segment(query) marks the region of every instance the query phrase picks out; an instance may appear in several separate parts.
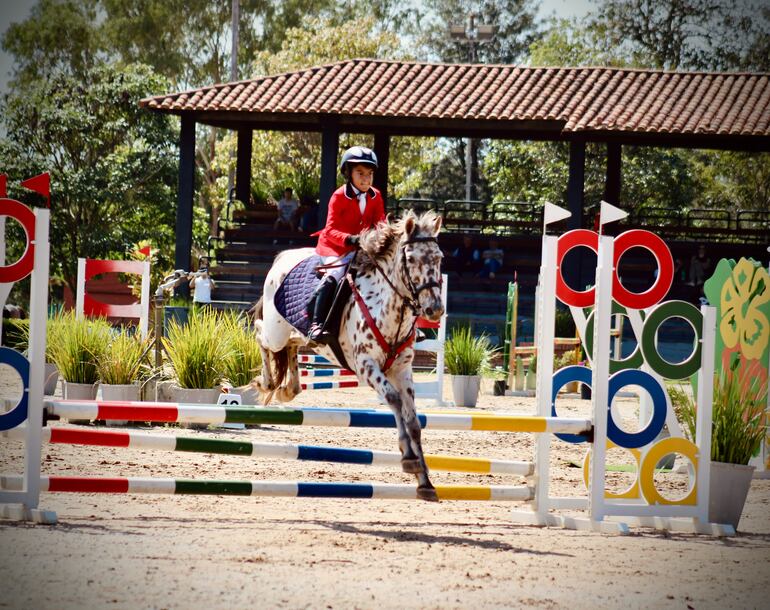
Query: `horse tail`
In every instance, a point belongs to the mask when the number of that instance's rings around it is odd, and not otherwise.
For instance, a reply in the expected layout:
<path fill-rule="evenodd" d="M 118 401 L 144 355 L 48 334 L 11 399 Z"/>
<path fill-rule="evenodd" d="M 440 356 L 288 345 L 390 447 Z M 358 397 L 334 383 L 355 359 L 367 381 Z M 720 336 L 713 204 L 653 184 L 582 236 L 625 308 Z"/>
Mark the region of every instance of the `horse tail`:
<path fill-rule="evenodd" d="M 282 386 L 287 374 L 289 365 L 289 348 L 285 347 L 277 352 L 273 352 L 275 371 L 274 383 L 276 388 L 280 388 Z"/>
<path fill-rule="evenodd" d="M 258 320 L 263 320 L 264 302 L 264 296 L 261 296 L 255 304 L 249 309 L 247 313 L 248 317 L 252 324 Z"/>

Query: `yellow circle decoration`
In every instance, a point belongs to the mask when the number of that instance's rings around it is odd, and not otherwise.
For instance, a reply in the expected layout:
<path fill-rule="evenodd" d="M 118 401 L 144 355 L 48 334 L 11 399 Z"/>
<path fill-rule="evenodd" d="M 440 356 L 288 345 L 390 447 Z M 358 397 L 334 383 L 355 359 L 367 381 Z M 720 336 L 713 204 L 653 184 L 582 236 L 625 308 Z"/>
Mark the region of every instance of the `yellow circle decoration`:
<path fill-rule="evenodd" d="M 656 466 L 663 457 L 672 453 L 678 453 L 688 458 L 691 462 L 696 474 L 698 461 L 698 447 L 687 439 L 679 437 L 670 437 L 661 440 L 654 444 L 644 456 L 639 473 L 639 479 L 643 496 L 649 505 L 695 505 L 697 501 L 697 473 L 694 477 L 690 491 L 687 496 L 677 500 L 669 500 L 662 496 L 655 486 L 654 475 Z"/>
<path fill-rule="evenodd" d="M 632 448 L 621 448 L 630 452 L 634 457 L 636 461 L 636 478 L 631 486 L 619 493 L 617 493 L 605 490 L 605 498 L 610 499 L 637 499 L 640 497 L 639 492 L 639 477 L 641 453 L 638 449 Z M 583 465 L 583 478 L 586 489 L 589 489 L 589 478 L 591 455 L 592 451 L 588 450 L 585 455 Z M 619 446 L 608 440 L 606 444 L 606 449 L 620 448 Z"/>

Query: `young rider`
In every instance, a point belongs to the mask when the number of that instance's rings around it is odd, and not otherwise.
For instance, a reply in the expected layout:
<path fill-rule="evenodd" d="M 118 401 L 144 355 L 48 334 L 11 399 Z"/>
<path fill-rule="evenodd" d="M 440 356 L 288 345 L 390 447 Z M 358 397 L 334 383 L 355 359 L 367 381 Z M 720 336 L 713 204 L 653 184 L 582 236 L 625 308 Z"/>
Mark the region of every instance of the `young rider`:
<path fill-rule="evenodd" d="M 377 157 L 371 149 L 360 146 L 355 146 L 344 152 L 338 169 L 347 182 L 334 192 L 329 201 L 327 219 L 324 229 L 314 234 L 319 236 L 316 253 L 324 257 L 325 264 L 339 259 L 340 266 L 327 270 L 316 294 L 311 325 L 308 336 L 312 341 L 323 342 L 322 327 L 330 308 L 337 284 L 342 277 L 358 245 L 359 233 L 385 220 L 384 202 L 379 191 L 372 186 L 375 171 L 378 166 Z"/>

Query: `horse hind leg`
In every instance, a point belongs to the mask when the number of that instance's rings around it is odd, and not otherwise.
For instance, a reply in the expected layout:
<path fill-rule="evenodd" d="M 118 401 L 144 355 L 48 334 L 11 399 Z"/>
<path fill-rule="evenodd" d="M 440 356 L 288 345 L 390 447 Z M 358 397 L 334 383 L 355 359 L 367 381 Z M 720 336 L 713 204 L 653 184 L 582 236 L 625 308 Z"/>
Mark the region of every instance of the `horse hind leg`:
<path fill-rule="evenodd" d="M 294 399 L 301 391 L 298 361 L 297 359 L 298 345 L 289 345 L 286 349 L 287 366 L 286 377 L 286 382 L 279 387 L 276 392 L 277 399 L 282 402 L 288 402 Z"/>

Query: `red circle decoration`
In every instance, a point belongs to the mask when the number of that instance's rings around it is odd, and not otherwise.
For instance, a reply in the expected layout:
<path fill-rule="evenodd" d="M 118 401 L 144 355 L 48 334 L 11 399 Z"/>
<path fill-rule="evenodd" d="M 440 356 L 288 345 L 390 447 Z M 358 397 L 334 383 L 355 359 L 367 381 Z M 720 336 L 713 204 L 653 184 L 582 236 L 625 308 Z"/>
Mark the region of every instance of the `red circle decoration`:
<path fill-rule="evenodd" d="M 34 261 L 35 216 L 31 209 L 18 201 L 6 198 L 0 198 L 0 216 L 10 216 L 20 223 L 26 233 L 27 243 L 23 255 L 13 265 L 0 266 L 0 283 L 8 283 L 15 282 L 24 278 L 32 272 Z"/>
<path fill-rule="evenodd" d="M 650 231 L 634 229 L 625 232 L 617 236 L 614 241 L 614 269 L 612 295 L 615 301 L 625 307 L 633 309 L 645 309 L 654 305 L 661 301 L 668 292 L 672 284 L 674 273 L 673 259 L 670 250 L 662 239 Z M 657 261 L 658 271 L 655 283 L 646 291 L 639 293 L 629 291 L 622 286 L 617 271 L 619 260 L 626 251 L 634 247 L 641 247 L 650 251 Z"/>
<path fill-rule="evenodd" d="M 562 273 L 562 262 L 567 253 L 575 247 L 584 246 L 598 253 L 598 233 L 585 229 L 575 229 L 562 234 L 557 241 L 556 297 L 565 304 L 580 307 L 593 306 L 595 298 L 595 287 L 583 291 L 574 290 L 565 283 Z"/>

